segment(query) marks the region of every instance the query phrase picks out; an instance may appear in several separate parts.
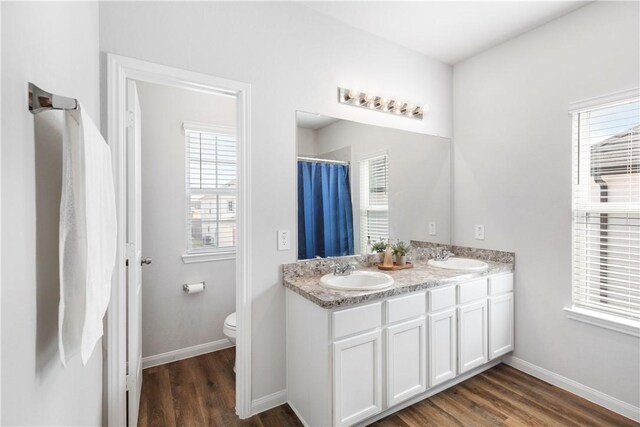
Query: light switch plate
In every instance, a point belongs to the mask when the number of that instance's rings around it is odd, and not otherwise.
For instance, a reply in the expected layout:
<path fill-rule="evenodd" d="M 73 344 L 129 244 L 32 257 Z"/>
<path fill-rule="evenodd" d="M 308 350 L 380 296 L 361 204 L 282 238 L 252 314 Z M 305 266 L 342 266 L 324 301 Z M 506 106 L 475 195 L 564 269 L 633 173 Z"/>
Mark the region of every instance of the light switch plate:
<path fill-rule="evenodd" d="M 485 229 L 483 224 L 476 224 L 475 227 L 475 231 L 474 236 L 476 240 L 484 240 L 485 238 Z"/>
<path fill-rule="evenodd" d="M 288 230 L 278 230 L 278 250 L 289 250 L 290 248 L 290 231 Z"/>
<path fill-rule="evenodd" d="M 429 222 L 428 225 L 428 231 L 429 235 L 436 235 L 436 223 L 434 222 Z"/>

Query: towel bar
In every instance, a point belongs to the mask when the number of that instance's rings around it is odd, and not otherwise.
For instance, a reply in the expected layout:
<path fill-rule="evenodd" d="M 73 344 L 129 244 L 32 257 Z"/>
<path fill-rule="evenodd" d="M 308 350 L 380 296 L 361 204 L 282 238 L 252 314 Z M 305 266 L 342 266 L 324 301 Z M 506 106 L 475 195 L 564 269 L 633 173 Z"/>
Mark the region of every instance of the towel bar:
<path fill-rule="evenodd" d="M 75 98 L 70 98 L 50 93 L 41 89 L 29 81 L 28 88 L 28 109 L 33 114 L 48 110 L 74 110 L 78 109 L 78 102 Z"/>

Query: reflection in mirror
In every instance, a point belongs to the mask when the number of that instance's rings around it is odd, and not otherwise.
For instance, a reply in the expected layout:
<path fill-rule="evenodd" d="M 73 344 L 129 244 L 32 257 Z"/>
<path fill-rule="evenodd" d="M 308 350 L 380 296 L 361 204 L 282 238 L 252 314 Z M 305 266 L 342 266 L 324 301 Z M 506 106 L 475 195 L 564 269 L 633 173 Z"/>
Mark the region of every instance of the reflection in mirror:
<path fill-rule="evenodd" d="M 297 111 L 298 195 L 298 259 L 349 255 L 369 252 L 372 243 L 416 240 L 450 244 L 450 139 L 370 125 Z"/>

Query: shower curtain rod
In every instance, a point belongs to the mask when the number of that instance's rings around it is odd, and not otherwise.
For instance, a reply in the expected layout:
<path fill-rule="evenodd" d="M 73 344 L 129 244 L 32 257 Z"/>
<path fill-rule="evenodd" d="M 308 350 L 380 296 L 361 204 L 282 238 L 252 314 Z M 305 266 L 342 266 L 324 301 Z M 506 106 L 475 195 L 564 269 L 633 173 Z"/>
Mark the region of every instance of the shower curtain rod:
<path fill-rule="evenodd" d="M 328 163 L 339 164 L 350 165 L 350 162 L 346 161 L 332 160 L 328 159 L 314 158 L 308 157 L 298 156 L 297 160 L 309 161 L 313 162 Z"/>
<path fill-rule="evenodd" d="M 78 102 L 75 98 L 70 98 L 50 93 L 41 89 L 34 84 L 30 82 L 28 84 L 28 108 L 31 113 L 34 114 L 49 110 L 74 110 L 78 109 Z"/>

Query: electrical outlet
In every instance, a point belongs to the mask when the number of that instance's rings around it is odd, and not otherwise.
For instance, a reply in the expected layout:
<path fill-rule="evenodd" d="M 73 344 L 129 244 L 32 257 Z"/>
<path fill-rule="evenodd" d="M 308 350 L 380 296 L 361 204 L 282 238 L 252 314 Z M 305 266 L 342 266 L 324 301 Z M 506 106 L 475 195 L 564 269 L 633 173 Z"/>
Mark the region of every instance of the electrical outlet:
<path fill-rule="evenodd" d="M 475 227 L 475 231 L 474 235 L 475 239 L 480 240 L 484 240 L 485 238 L 485 229 L 483 224 L 476 224 Z"/>
<path fill-rule="evenodd" d="M 290 231 L 288 230 L 278 230 L 278 250 L 289 250 L 290 248 Z"/>
<path fill-rule="evenodd" d="M 429 235 L 436 235 L 436 223 L 434 222 L 429 222 L 428 225 L 428 231 Z"/>

